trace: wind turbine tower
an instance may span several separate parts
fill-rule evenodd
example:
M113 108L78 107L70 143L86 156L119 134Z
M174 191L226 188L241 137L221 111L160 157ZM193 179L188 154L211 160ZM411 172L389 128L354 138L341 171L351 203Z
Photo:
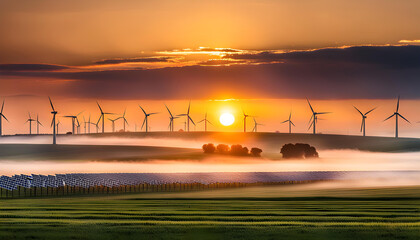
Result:
M10 122L8 120L3 113L5 101L4 99L3 101L0 113L0 138L2 135L2 119L3 117L6 121Z
M384 120L385 121L395 116L396 123L395 134L395 138L396 138L400 137L398 135L398 118L400 117L409 123L411 123L408 120L399 113L399 107L400 97L398 96L396 111L389 117Z

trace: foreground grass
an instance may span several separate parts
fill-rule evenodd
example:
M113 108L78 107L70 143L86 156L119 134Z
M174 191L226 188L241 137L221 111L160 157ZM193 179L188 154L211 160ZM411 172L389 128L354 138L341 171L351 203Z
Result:
M388 189L372 191L359 190L360 197L355 198L346 196L341 198L325 197L267 197L263 195L252 198L239 198L226 195L226 198L196 198L187 193L183 196L179 194L164 198L158 194L140 194L123 196L101 197L59 198L3 200L0 203L0 239L202 239L381 239L420 239L420 199L415 197L399 197L394 194L389 197L374 198L381 192L392 191ZM419 190L416 188L406 188L406 192Z

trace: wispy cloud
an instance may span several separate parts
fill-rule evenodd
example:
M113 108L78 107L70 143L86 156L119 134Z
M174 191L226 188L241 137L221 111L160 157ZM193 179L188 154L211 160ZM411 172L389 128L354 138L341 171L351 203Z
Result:
M130 63L145 63L164 62L168 62L173 61L177 58L174 57L166 56L157 56L153 57L149 57L129 58L119 58L109 59L105 59L98 61L94 62L97 64L111 64Z
M405 43L412 44L415 43L413 44L419 43L420 45L420 40L400 40L399 43Z
M0 64L0 71L56 71L63 70L71 68L67 66L48 64Z

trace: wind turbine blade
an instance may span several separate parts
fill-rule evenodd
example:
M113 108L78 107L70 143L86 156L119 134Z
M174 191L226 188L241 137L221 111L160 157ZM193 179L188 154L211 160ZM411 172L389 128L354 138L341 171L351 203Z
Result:
M290 111L289 118L289 122L291 119L292 111L291 113Z
M191 101L190 99L189 104L187 114L189 114L190 110Z
M146 116L147 114L143 108L139 105L138 105L141 109Z
M385 121L386 121L391 118L395 115L395 113L393 114L389 117L384 120Z
M398 96L397 105L396 112L398 112L399 108L400 96Z
M312 112L313 114L314 112L314 111L308 99L309 98L306 98Z
M187 116L187 114L181 114L177 115L177 117L183 116Z
M5 100L3 100L3 101L0 113L1 115L3 113L4 103L5 105Z
M152 112L154 113L150 113L147 115L152 115L160 113L158 112Z
M206 120L207 122L213 126L215 126L208 120Z
M198 123L197 121L197 124L202 122L206 120L204 119L202 121L201 119Z
M363 114L357 107L353 106L359 113L363 116Z
M49 101L53 111L55 112L55 110L52 102L50 97L48 97L49 99Z
M290 123L294 126L295 126L293 122L291 120Z
M36 122L41 125L43 127L42 123L39 121Z
M366 115L375 110L377 107L374 108L365 113L365 115Z
M146 120L147 117L145 117L141 127L141 131L142 130L145 124Z
M84 112L85 111L82 111L76 115L76 117L80 115L80 114Z
M171 112L165 103L165 106L171 117L173 117L172 113Z
M98 125L100 121L103 116L104 115L100 115L100 116L96 124L97 125Z
M406 121L411 124L411 122L401 115L402 114L397 113L400 117Z
M190 116L188 116L188 117L194 125L196 125Z
M281 123L281 124L285 123L290 121L291 120L286 120L282 122Z
M311 115L311 117L308 123L308 124L313 123L313 121L314 115Z
M124 121L128 124L126 125L129 125L128 121L124 118L123 117Z
M8 122L10 121L4 116L6 115L2 114L1 113L0 118L2 117Z
M126 111L126 110L125 108L123 115L121 116L125 117Z
M315 122L311 122L311 123L308 128L308 130L310 130L314 123Z
M51 125L50 127L53 127L54 122L54 118L53 120L52 118Z
M333 112L318 112L320 113L316 113L319 114L329 114Z
M365 119L363 117L361 125L360 132L362 132L364 124Z
M101 114L103 114L103 112L101 107L97 101L97 104L100 110Z

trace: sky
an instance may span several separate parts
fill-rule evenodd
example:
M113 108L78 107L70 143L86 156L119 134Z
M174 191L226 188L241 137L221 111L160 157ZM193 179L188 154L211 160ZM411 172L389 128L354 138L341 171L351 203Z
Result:
M216 122L219 113L228 108L240 119L240 109L245 106L265 124L260 130L271 131L281 130L278 123L293 107L298 121L303 122L298 130L305 133L309 114L305 97L317 102L323 107L335 110L335 118L331 114L326 132L349 133L358 134L357 113L353 124L345 117L355 113L352 104L357 103L363 108L380 105L377 123L393 111L395 99L399 94L406 102L407 114L414 123L406 130L406 135L417 136L415 124L420 114L415 112L420 96L420 29L420 1L377 0L363 1L312 0L290 1L283 0L199 1L188 0L170 1L78 1L27 0L17 1L0 0L0 99L7 99L6 110L13 121L5 126L5 132L25 132L27 127L21 123L29 111L49 120L48 105L45 99L50 96L57 102L63 115L83 111L85 116L97 114L96 100L101 101L114 111L121 113L126 106L137 123L142 121L137 104L142 104L154 110L164 112L163 103L173 103L174 111L182 112L190 98L201 107L194 113L198 119L208 110ZM371 132L380 135L389 134L393 131L374 123ZM165 130L167 116L157 117L155 128ZM222 130L231 131L241 128L236 125ZM344 107L336 110L338 102ZM214 101L232 99L234 101ZM280 110L272 111L273 106Z

